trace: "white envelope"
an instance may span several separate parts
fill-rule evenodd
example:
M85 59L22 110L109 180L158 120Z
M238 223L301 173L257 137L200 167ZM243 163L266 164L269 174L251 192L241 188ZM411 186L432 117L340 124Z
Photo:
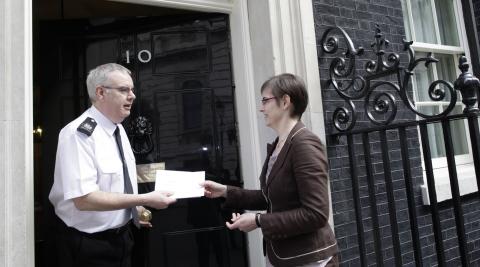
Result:
M199 197L204 196L204 188L200 184L205 181L205 171L191 172L181 171L161 170L157 170L156 172L155 191L168 191L173 192L172 197L177 198L188 198Z

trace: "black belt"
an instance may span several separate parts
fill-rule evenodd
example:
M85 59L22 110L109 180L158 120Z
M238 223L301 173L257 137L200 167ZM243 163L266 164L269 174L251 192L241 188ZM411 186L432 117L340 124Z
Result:
M86 233L70 227L69 228L76 232L81 234L82 235L92 238L101 239L108 239L117 237L121 234L130 229L132 222L130 219L126 224L120 227L106 230L100 232L90 233Z
M129 220L126 224L120 227L106 230L98 233L115 234L119 234L130 228L131 224L132 224L132 220Z

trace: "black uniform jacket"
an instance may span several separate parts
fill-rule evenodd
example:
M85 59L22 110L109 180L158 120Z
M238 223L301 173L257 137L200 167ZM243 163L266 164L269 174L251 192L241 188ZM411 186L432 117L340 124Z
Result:
M227 186L227 196L224 206L234 208L252 210L267 210L267 213L260 216L260 223L264 238L264 244L268 258L274 266L296 266L326 259L337 254L337 241L328 223L329 211L328 178L328 166L324 147L317 136L307 129L302 123L298 122L290 133L267 179L266 176L268 161L279 139L267 147L268 153L260 176L261 190L249 190L231 186ZM332 266L337 264L336 258L327 266Z

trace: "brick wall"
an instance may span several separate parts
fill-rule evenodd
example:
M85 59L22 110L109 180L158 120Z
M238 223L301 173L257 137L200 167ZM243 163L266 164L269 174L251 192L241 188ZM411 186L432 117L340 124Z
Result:
M327 135L335 132L332 122L332 116L335 109L344 103L330 83L328 70L333 56L322 51L321 38L326 29L332 26L340 26L350 35L356 47L363 46L367 53L363 58L375 59L370 44L374 41L375 25L378 24L386 39L390 40L390 47L385 50L399 53L403 64L409 59L403 51L402 39L405 38L401 0L381 0L377 1L357 0L314 0L314 15L317 39L319 67L319 73L322 85L322 93ZM387 197L380 142L378 133L369 134L372 159L373 180L375 184L374 192L370 192L367 185L364 151L361 136L355 136L354 140L358 165L360 202L364 227L367 264L375 264L376 257L374 245L374 235L370 201L375 195L377 205L379 230L381 238L382 256L386 266L394 265L393 240L391 236L392 225L389 209L389 202ZM338 143L327 137L327 144L329 160L335 230L340 249L340 258L342 266L360 266L359 246L351 177L346 138L342 137ZM398 227L403 266L415 266L410 224L408 212L407 197L403 175L398 133L394 131L388 131L387 135L392 181L394 188L394 201L396 220ZM420 145L417 128L407 128L407 134L415 200L422 255L424 266L436 265L437 261L430 208L422 204L420 185L424 184L422 172ZM469 252L469 261L475 264L480 264L480 207L478 197L463 197L463 205ZM446 258L449 266L460 266L460 262L452 203L447 201L439 206ZM415 115L406 109L398 100L400 98L397 93L398 114L395 121L415 119ZM370 126L363 110L363 103L356 100L355 105L358 112L358 127L366 127ZM355 67L360 75L365 75L364 67L367 60L360 60ZM395 93L390 86L378 89ZM395 76L381 78L382 80L395 81ZM480 0L476 0L478 8ZM340 55L341 49L335 57Z

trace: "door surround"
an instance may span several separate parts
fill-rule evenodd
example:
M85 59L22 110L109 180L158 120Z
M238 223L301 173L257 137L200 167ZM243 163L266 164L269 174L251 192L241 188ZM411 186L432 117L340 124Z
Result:
M265 154L264 144L272 139L272 133L265 128L258 113L259 85L270 76L287 71L304 77L311 97L311 102L303 120L320 138L325 139L324 129L313 17L313 9L311 0L270 0L266 1L248 0L117 0L117 1L209 12L229 13L231 26L233 74L236 87L235 93L242 168L246 188L258 188L258 176ZM0 182L0 195L5 201L0 204L1 219L0 224L0 261L3 266L34 266L34 227L33 130L32 15L32 3L28 0L5 0L0 2L0 12L3 29L0 33L0 87L4 89L0 107L0 149L3 153L0 170L4 178ZM260 231L254 231L248 234L250 266L264 266L264 261ZM260 45L272 51L260 57L253 57L255 50ZM255 24L249 20L249 14L258 10L264 11L264 16L250 18ZM262 22L269 32L260 32L257 22Z
M34 266L34 217L33 144L33 85L32 62L32 5L30 0L5 0L0 2L0 20L2 27L0 31L0 87L2 91L2 97L0 101L0 153L1 157L0 172L0 198L3 200L0 205L0 266Z

